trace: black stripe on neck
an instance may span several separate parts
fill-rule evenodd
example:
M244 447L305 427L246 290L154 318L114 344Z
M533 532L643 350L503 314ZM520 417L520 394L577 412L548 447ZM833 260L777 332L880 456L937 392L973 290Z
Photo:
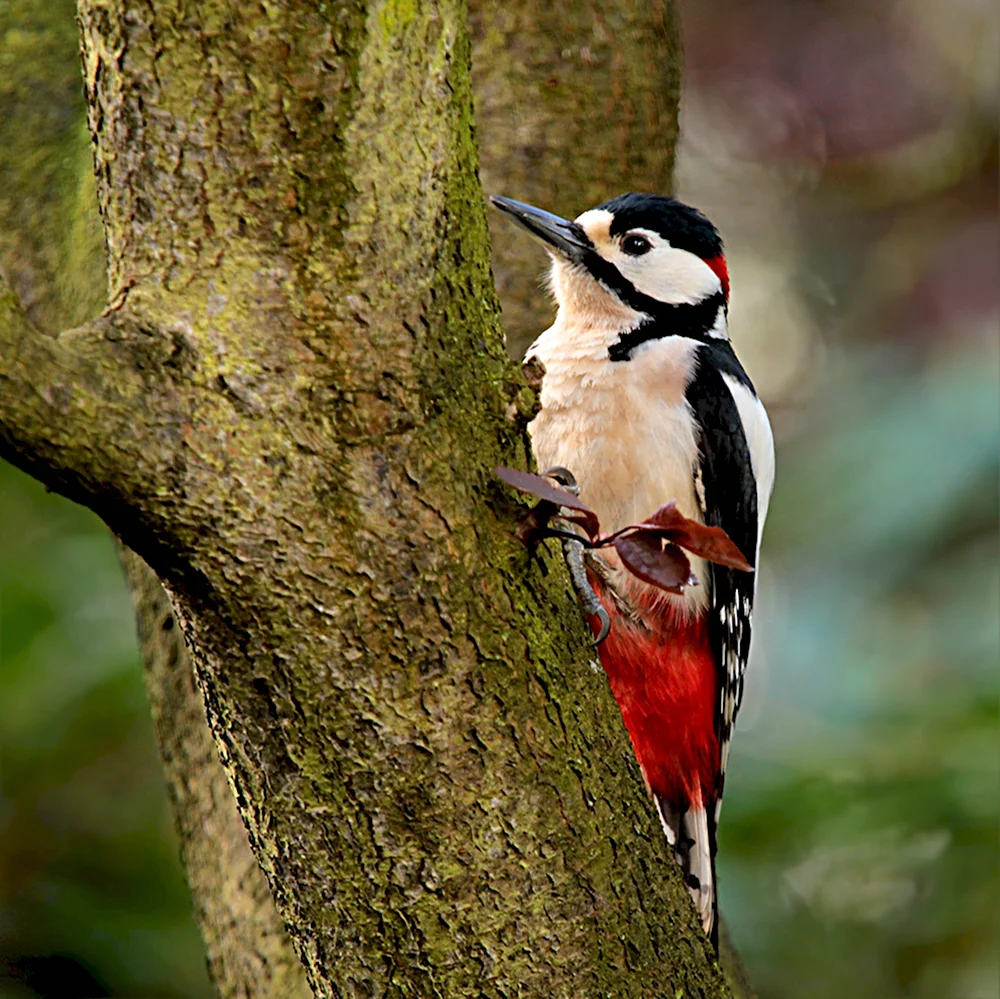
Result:
M716 324L719 310L726 308L725 295L721 291L698 303L671 305L656 301L655 310L651 308L649 318L633 330L620 334L618 340L609 347L608 354L612 362L629 361L636 348L647 342L670 336L679 336L706 342L714 340L709 334Z

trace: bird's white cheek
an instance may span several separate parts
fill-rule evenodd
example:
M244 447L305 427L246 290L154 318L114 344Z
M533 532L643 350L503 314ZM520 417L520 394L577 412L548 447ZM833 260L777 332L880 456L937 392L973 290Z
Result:
M638 291L656 300L670 304L695 304L721 291L721 282L713 270L695 254L671 247L659 247L642 257L631 257L622 253L614 262L619 270Z

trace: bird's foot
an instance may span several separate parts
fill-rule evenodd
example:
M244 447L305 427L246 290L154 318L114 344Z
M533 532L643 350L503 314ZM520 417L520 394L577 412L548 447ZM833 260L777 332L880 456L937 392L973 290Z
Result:
M569 539L563 539L562 543L564 557L575 591L586 614L598 617L600 624L599 632L594 641L594 646L599 646L608 636L611 627L610 616L598 597L588 577L584 559L584 548L583 543Z
M575 497L579 497L580 490L579 485L572 472L566 468L561 466L551 466L540 473L542 476L552 478L564 489Z
M564 557L575 591L586 614L597 617L600 623L599 631L594 643L596 647L608 637L611 624L609 614L602 604L589 580L584 559L585 548L583 542L564 537L562 543ZM579 496L579 486L573 474L566 468L559 466L554 466L544 470L541 474L554 479L561 487L574 496Z

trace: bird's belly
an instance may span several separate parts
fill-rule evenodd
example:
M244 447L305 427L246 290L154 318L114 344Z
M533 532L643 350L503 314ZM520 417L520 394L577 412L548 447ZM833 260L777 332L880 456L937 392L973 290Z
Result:
M604 405L589 405L577 396L570 406L544 406L529 428L539 469L557 465L570 469L580 485L580 498L597 514L604 534L646 519L663 504L673 500L685 516L701 521L703 517L695 494L694 475L698 454L694 425L685 402L637 400L624 396L613 398L605 396ZM701 578L705 568L692 557L692 570ZM696 603L702 602L702 593L690 593Z
M619 404L597 411L576 407L550 411L543 409L529 427L535 453L540 469L557 464L570 469L580 485L580 498L597 513L605 533L646 519L661 505L674 499L685 516L702 519L693 488L697 449L693 423L685 405L661 404L636 413L631 406Z

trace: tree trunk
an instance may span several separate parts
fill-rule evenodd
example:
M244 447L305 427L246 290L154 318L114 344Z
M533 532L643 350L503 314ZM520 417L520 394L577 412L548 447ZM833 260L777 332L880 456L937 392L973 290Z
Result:
M119 553L133 599L154 725L164 767L168 791L181 842L183 866L191 888L197 921L204 939L209 973L220 999L306 999L312 994L273 901L266 881L253 854L206 719L204 704L167 594L151 569L134 553L120 545Z
M488 476L491 464L524 462L531 394L504 360L486 264L484 217L476 181L464 12L459 6L285 4L244 10L206 2L194 13L160 1L138 11L97 2L81 4L87 84L109 258L112 306L105 316L54 341L37 333L7 295L0 323L0 447L8 458L99 513L167 582L183 624L219 745L258 856L317 995L721 995L726 993L662 843L603 676L591 670L578 613L553 565L529 559L509 538L514 506Z

